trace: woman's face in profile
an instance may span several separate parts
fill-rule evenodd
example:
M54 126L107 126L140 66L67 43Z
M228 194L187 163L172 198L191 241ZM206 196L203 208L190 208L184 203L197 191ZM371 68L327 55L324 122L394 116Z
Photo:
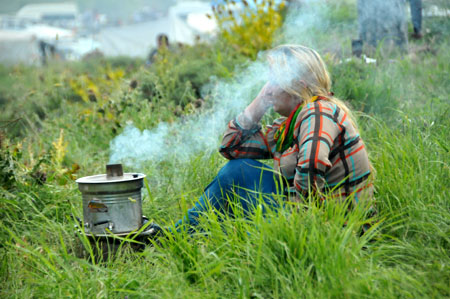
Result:
M280 115L288 117L290 114L295 108L298 105L299 101L294 98L295 97L291 95L285 91L280 88L279 91L274 94L273 104L273 108L275 112L279 113Z
M283 86L292 84L292 75L287 72L278 70L276 64L269 65L269 88L272 98L271 103L272 101L274 111L280 114L280 115L288 117L292 111L298 104L300 101L280 87Z

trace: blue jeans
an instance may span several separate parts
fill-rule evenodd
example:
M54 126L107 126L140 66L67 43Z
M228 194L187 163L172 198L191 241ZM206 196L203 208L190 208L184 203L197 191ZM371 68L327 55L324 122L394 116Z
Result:
M258 161L251 159L238 159L231 160L221 169L213 180L205 189L203 194L195 204L194 207L188 210L187 215L177 222L175 226L179 231L180 226L184 224L189 225L189 231L192 232L194 227L198 224L198 217L204 212L211 208L223 214L234 216L235 208L242 209L243 215L248 216L259 203L262 193L262 197L267 207L276 209L279 205L276 195L284 194L284 187L287 184L282 184L278 175L274 173L272 168ZM236 205L231 204L232 200ZM263 213L265 208L263 204Z
M410 4L411 16L413 25L414 33L418 34L421 33L422 25L422 0L410 0Z

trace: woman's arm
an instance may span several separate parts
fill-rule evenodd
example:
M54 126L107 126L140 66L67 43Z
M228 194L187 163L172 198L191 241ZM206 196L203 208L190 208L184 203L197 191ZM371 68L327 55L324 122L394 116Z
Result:
M257 96L246 108L240 116L242 125L244 126L248 125L248 127L244 127L244 129L249 129L253 125L259 123L262 117L266 112L272 105L274 96L276 96L276 91L274 87L268 83L266 83L261 90Z
M274 88L267 83L263 87L258 95L237 118L230 122L222 140L222 144L219 151L222 155L228 159L248 158L259 159L266 159L271 158L271 152L266 137L261 131L261 126L259 122L268 109L272 104L274 93L275 93Z

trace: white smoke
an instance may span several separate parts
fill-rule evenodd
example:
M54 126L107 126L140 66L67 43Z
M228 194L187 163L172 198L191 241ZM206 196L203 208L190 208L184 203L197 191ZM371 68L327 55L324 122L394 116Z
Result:
M291 7L282 28L280 39L283 43L294 44L298 44L314 48L320 44L322 44L322 40L318 40L319 35L328 32L329 26L330 5L324 0L304 0Z
M231 82L225 81L220 81L213 86L206 87L207 92L212 95L213 102L211 108L199 115L190 116L170 124L162 122L155 128L141 131L132 125L128 125L121 134L113 139L110 144L111 154L109 163L122 163L128 166L138 167L143 163L148 161L181 160L186 160L200 153L216 151L218 147L218 142L229 121L243 111L269 79L269 72L267 63L262 54L259 58L237 73L236 77ZM326 6L324 0L307 0L303 4L300 12L294 8L290 10L281 33L282 41L292 43L302 43L308 46L313 40L313 29L324 28L325 24L321 15L327 13ZM289 82L294 76L298 76L299 71L285 73L286 67L276 73L284 73L283 82Z
M219 137L223 132L228 121L242 111L253 98L268 79L267 64L260 58L240 72L232 82L219 81L213 86L205 87L213 97L212 107L200 115L193 115L170 124L162 122L155 128L141 131L132 125L128 125L122 133L111 141L111 152L110 163L123 163L128 166L138 166L147 161L161 161L170 159L185 160L201 152L217 150Z
M111 152L110 163L123 163L128 166L138 166L147 161L160 161L177 159L184 160L204 152L211 152L217 150L219 138L224 131L229 120L239 114L253 99L261 87L270 79L268 65L261 54L258 60L251 63L237 74L231 82L225 81L220 81L213 86L206 87L207 92L213 96L212 108L202 114L188 117L169 124L162 122L155 128L141 131L132 125L127 126L123 132L110 142ZM301 44L312 48L316 48L332 41L333 23L329 21L330 9L329 1L323 0L302 0L300 5L291 7L276 43ZM285 72L284 82L290 82L292 76L298 76L300 71ZM324 37L328 40L320 40L319 36ZM322 34L330 32L330 37Z

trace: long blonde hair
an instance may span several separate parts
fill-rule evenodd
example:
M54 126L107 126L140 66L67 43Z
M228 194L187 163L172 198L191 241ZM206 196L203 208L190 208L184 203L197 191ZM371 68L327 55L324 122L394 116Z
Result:
M335 104L346 113L353 126L358 130L356 121L348 106L342 101L332 95L331 90L331 80L326 66L319 54L314 50L304 46L298 45L281 45L268 52L268 58L273 80L285 91L294 97L308 104L314 96L321 96L326 98L331 102Z
M275 48L269 52L268 59L273 73L273 78L280 86L285 91L296 98L309 104L314 96L321 96L326 98L331 102L335 104L346 113L348 119L358 133L359 130L356 121L349 107L342 101L331 94L331 79L325 64L318 53L312 49L299 45L282 45ZM376 171L369 160L369 165L372 175L372 181L375 177Z

